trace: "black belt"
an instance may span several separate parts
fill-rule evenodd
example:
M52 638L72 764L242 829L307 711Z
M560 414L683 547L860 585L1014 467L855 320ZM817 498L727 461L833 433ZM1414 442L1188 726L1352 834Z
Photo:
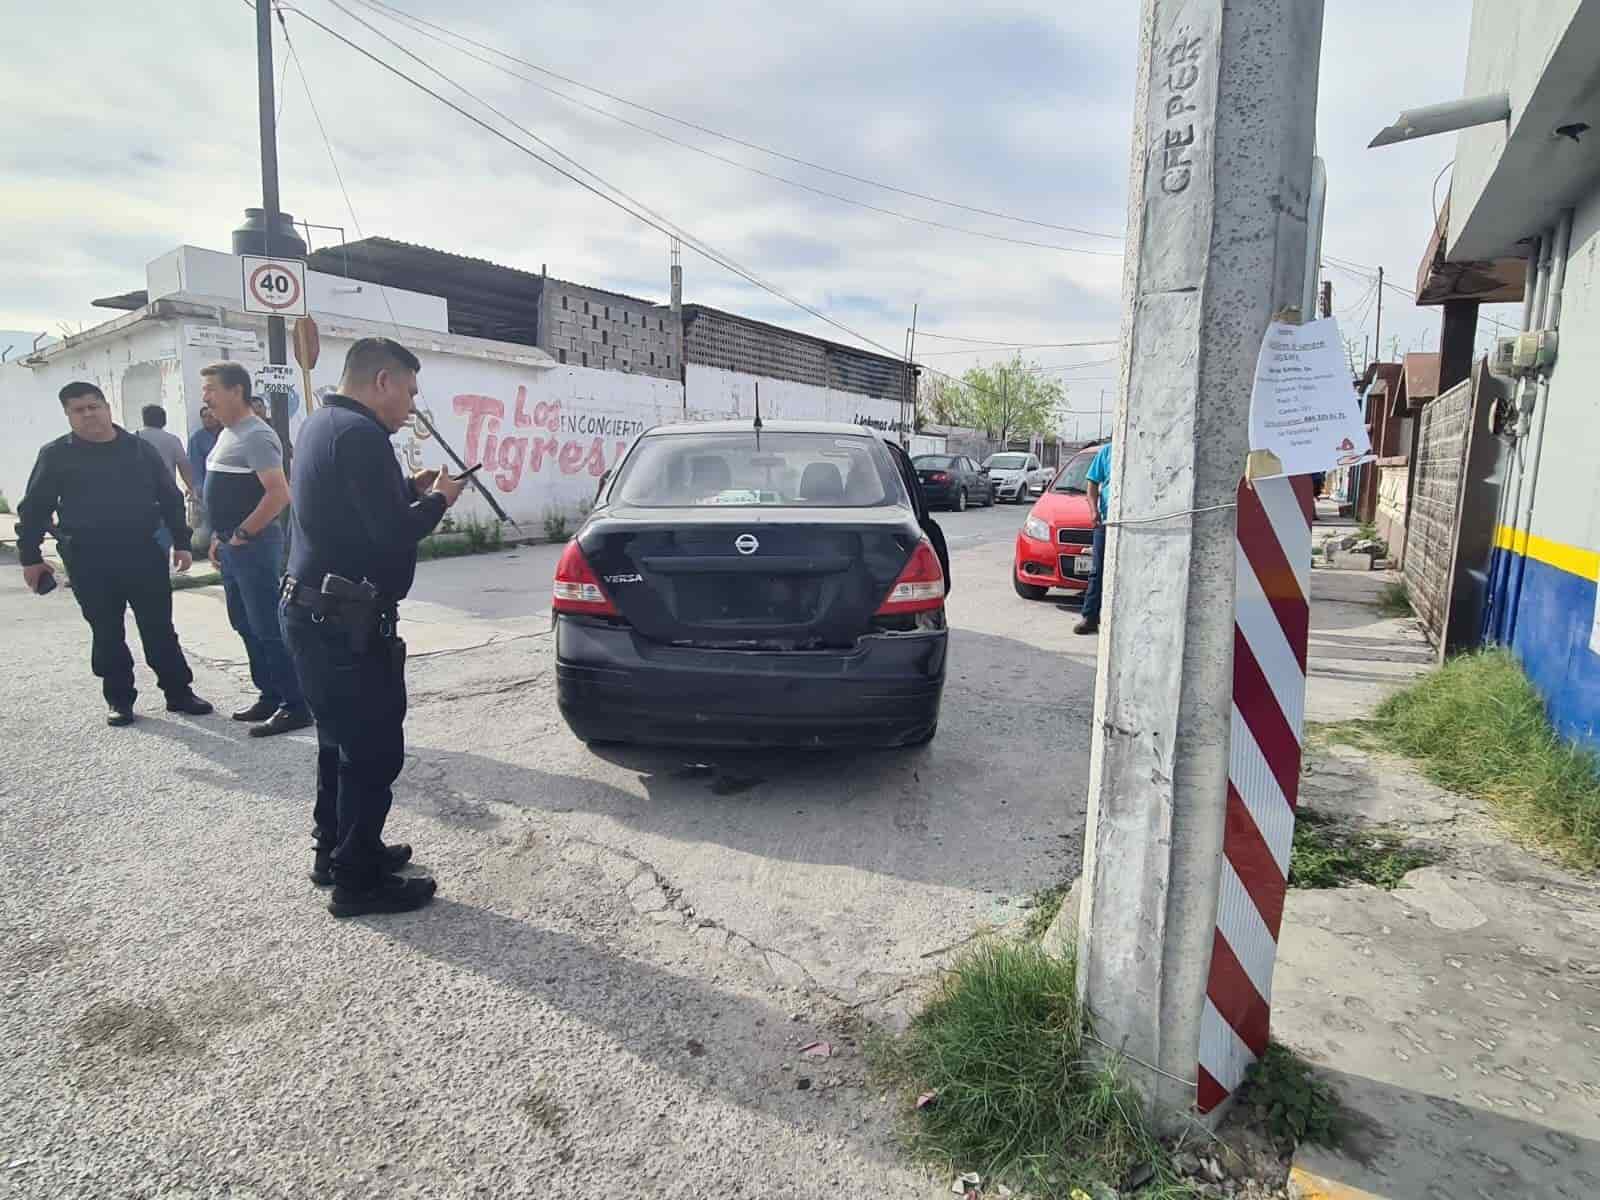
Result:
M328 618L338 616L347 602L300 582L287 574L283 579L280 595L289 605L307 608L318 618ZM398 607L392 603L380 601L375 613L380 631L384 636L392 636L398 620Z

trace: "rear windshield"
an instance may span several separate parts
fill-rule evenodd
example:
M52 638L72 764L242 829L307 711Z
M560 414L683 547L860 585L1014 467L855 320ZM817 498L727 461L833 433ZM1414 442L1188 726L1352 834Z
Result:
M613 502L640 507L732 506L737 507L870 507L904 503L904 492L888 454L874 437L791 432L753 432L663 434L644 438L625 462L610 496Z
M1026 455L1018 453L1008 453L1004 454L996 454L989 459L986 465L993 470L1022 470L1026 465L1028 460Z
M1097 452L1092 450L1072 458L1060 473L1052 489L1057 492L1082 493L1087 491L1087 473Z
M914 465L919 468L948 468L952 466L954 461L953 456L926 454L917 456L913 460Z

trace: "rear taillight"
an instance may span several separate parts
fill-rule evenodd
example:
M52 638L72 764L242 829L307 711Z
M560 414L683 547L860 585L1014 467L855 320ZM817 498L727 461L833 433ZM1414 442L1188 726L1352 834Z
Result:
M620 617L620 613L605 592L575 538L566 544L555 571L552 605L555 612L576 613L615 617Z
M876 615L881 616L921 612L942 609L946 592L943 570L930 542L924 539L914 549L905 567Z
M934 472L929 477L930 482L941 483L948 482L949 478L948 474L944 472Z

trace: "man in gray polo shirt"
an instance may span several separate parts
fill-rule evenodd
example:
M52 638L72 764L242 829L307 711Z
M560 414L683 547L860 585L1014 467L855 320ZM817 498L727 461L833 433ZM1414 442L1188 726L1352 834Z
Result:
M256 703L231 715L236 720L252 723L251 736L264 737L305 728L313 723L284 641L278 615L278 599L284 564L285 535L277 519L290 500L280 441L269 425L250 411L250 373L238 363L222 362L201 370L204 400L224 427L206 462L205 506L213 532L210 556L222 573L229 620L245 644L253 682L260 693Z
M196 487L183 442L166 429L167 414L160 405L150 404L141 409L143 427L134 435L153 446L164 463L168 479L175 473L181 478L185 492L191 497L196 495ZM156 541L166 553L172 550L170 534L163 524L156 532Z

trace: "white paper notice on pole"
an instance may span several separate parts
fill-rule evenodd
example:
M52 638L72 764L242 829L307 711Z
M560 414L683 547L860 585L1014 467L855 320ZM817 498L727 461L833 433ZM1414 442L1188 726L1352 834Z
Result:
M1250 407L1250 448L1258 477L1324 472L1361 461L1370 454L1370 441L1350 373L1336 318L1327 318L1299 325L1273 321L1267 329L1258 360Z
M278 364L263 364L255 369L254 387L257 393L280 390L287 392L294 391L299 373L295 367Z

